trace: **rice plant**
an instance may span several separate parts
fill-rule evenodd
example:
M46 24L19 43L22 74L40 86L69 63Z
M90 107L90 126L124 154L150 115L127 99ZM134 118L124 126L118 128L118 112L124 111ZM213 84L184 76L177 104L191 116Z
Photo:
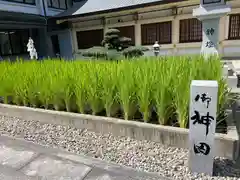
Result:
M137 104L136 99L137 101L136 94L136 87L135 83L134 72L134 68L133 64L129 61L125 61L118 64L120 65L117 72L117 82L118 80L117 88L120 102L122 109L124 113L124 119L127 120L133 118L133 116L137 110Z
M190 85L192 80L217 80L219 85L218 100L218 114L219 124L223 119L229 95L226 82L222 77L222 65L218 57L211 57L207 62L200 56L169 56L167 57L144 57L133 59L118 61L107 61L99 59L95 61L78 60L76 61L67 61L55 59L51 60L47 59L43 61L27 61L19 60L15 62L0 62L0 92L1 102L36 107L42 107L46 109L65 110L71 112L76 112L85 113L92 112L93 115L102 114L110 117L116 117L117 113L122 112L121 116L126 120L132 120L138 111L142 114L144 122L152 122L153 117L151 115L156 112L159 124L176 126L176 121L178 126L185 128L188 126L188 116L190 96Z

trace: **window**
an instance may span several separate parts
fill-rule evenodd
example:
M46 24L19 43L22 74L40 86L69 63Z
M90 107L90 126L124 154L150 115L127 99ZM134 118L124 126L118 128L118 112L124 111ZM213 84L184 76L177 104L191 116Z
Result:
M103 29L99 29L99 30L82 31L78 31L77 34L78 49L84 49L89 48L95 46L100 46L103 39Z
M230 15L229 28L229 39L233 39L232 40L236 39L240 39L240 14L232 14L234 15Z
M131 38L131 43L129 44L134 45L135 45L135 30L134 26L126 26L122 27L116 27L116 30L117 28L120 32L120 37L126 37Z
M69 8L68 0L48 0L48 7L53 8L61 9L65 9Z
M26 53L27 51L27 46L29 35L29 31L27 30L17 30L1 31L0 29L0 55L9 55Z
M2 31L0 31L0 55L7 55L12 54L11 47L10 43L9 36L8 32Z
M35 5L35 0L3 0L6 1L14 2L23 3Z
M190 19L180 20L180 30L179 39L180 43L197 42L198 42L202 41L202 24L200 20L193 18L195 19Z
M170 21L166 22L156 23L151 24L147 24L141 25L141 31L142 41L142 45L153 45L157 40L159 43L160 44L171 44L172 40L172 22Z

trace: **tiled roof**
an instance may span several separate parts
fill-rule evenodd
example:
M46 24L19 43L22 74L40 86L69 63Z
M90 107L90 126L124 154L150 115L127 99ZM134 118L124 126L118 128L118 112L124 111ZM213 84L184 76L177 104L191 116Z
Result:
M60 17L79 16L88 15L100 13L103 13L111 11L115 11L119 10L130 9L147 6L155 4L162 4L180 1L185 1L183 0L83 0L83 1L76 3L75 3L73 7L60 14L55 17L57 17L62 18Z

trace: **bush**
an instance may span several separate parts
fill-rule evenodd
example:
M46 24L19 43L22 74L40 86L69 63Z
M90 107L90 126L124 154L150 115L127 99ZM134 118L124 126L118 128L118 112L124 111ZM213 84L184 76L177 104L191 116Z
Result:
M123 52L122 52L125 58L128 58L139 57L143 55L144 55L144 51L150 50L146 47L131 46L123 50Z
M84 56L89 57L93 57L98 59L101 58L99 59L107 58L107 49L104 47L99 46L95 46L95 47L90 48L82 51L81 54Z
M113 61L113 62L101 60L95 61L68 61L52 60L20 62L13 63L5 62L0 62L0 96L3 97L5 103L9 103L34 107L42 107L48 109L64 110L73 112L88 113L118 117L153 123L158 123L164 125L179 126L185 129L188 125L188 112L190 88L191 80L217 80L219 84L218 115L218 122L224 118L225 104L228 97L227 84L222 78L222 65L219 59L213 58L208 61L203 60L200 56L191 57L191 61L189 57L180 56L178 57L164 57L165 61L160 58L152 57L143 57L138 59L138 61Z
M108 29L105 33L104 38L102 42L102 47L94 47L84 50L81 54L84 56L89 57L93 57L99 59L114 60L118 60L122 58L123 56L129 58L143 56L143 51L147 48L139 47L133 47L135 46L130 47L131 38L125 37L120 37L119 35L120 31L117 29ZM125 49L127 50L123 51L121 51Z

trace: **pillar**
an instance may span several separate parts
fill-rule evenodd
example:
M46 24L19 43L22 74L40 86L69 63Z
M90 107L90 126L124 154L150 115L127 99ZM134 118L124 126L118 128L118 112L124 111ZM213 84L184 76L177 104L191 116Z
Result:
M176 46L179 42L179 28L180 30L179 23L179 19L174 18L174 20L172 22L172 43L174 46L173 52L175 56L176 54L177 56L177 50Z
M136 22L135 27L135 44L136 46L140 46L141 44L141 24L138 22Z

